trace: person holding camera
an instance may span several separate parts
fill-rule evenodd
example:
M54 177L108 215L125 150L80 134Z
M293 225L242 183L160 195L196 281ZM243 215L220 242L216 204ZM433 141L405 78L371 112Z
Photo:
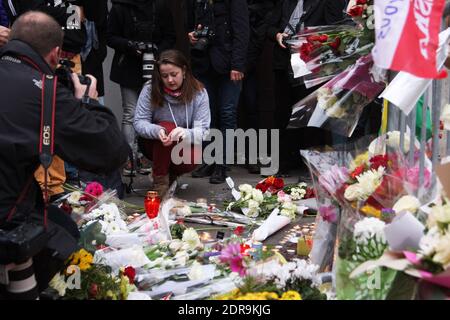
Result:
M79 234L76 224L68 215L46 201L38 184L33 178L34 173L38 166L45 161L49 165L52 153L82 168L93 172L106 173L117 169L126 161L129 151L129 147L118 126L114 115L109 109L97 103L96 79L90 75L90 86L82 85L78 75L72 74L74 92L60 84L55 84L55 71L59 62L64 33L56 20L42 12L30 11L20 16L11 27L10 40L2 49L0 55L0 95L2 102L2 112L0 116L0 166L3 170L0 179L0 266L23 263L15 254L3 255L10 250L14 240L7 237L10 231L32 225L37 227L24 235L26 248L16 248L15 252L29 249L28 244L36 250L36 254L26 258L32 259L36 282L30 277L27 297L19 293L9 292L9 298L31 298L31 292L39 292L46 288L50 280L60 269L70 254L78 248L77 241ZM43 119L53 119L50 126L42 125ZM42 110L51 111L51 116L41 116ZM44 147L54 149L51 153L43 153Z
M192 173L192 177L203 177L210 176L209 183L217 184L225 182L227 168L225 159L226 141L226 129L236 129L237 123L237 107L244 77L249 37L249 15L246 1L238 0L188 0L187 5L187 28L192 31L188 33L189 40L191 44L191 58L194 75L205 85L210 100L211 116L211 127L222 130L224 146L219 157L223 160L215 164L204 164Z
M133 151L133 158L137 159L138 153L135 131L133 126L136 104L144 83L151 80L154 66L158 53L173 47L176 39L171 13L166 0L113 0L108 20L107 35L107 45L115 50L111 70L110 79L120 85L123 111L122 129ZM144 157L140 157L136 162L140 173L145 174L151 171L150 165ZM124 176L134 175L135 164L129 159L123 171Z
M278 2L273 11L268 23L267 37L275 42L273 53L273 65L275 85L274 90L276 102L275 123L277 129L280 129L280 174L287 173L291 166L298 157L298 148L290 142L300 139L288 139L286 130L292 111L292 106L311 92L315 90L315 88L306 89L301 78L297 79L293 79L293 71L290 63L291 53L286 41L305 27L335 24L343 20L346 0L283 0ZM323 134L319 129L312 128L308 128L312 134L306 138L310 141L314 141Z
M165 195L170 185L178 176L191 171L196 167L195 159L201 159L201 148L202 138L211 123L208 94L201 83L193 75L189 63L182 53L176 50L163 51L159 58L152 83L144 86L139 98L134 121L134 126L139 137L139 142L142 151L146 157L153 160L153 189L158 192L161 197ZM175 163L171 156L173 148L180 143L184 144L183 151L176 153L184 160L180 163ZM189 156L183 153L190 152Z

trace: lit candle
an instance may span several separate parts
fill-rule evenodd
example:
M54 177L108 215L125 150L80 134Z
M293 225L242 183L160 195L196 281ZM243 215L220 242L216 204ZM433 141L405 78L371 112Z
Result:
M156 191L148 191L144 203L146 213L149 219L153 219L156 218L159 212L160 203L160 199Z

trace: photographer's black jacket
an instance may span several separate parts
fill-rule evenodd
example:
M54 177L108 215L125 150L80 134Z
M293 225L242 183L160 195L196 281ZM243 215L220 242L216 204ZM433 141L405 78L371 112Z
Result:
M60 4L55 6L55 0L0 0L4 2L4 7L7 9L11 24L14 22L17 17L26 12L31 10L42 11L53 17L61 26L65 28L65 33L64 37L63 50L73 53L79 53L86 42L86 32L83 24L80 29L67 29L66 26L73 13L68 11L66 5L70 2L67 0L63 0ZM71 4L76 5L82 5L81 1L70 1Z
M128 45L128 41L135 41L152 42L158 46L158 53L171 48L175 45L176 36L171 13L166 0L112 0L113 5L109 14L107 33L107 43L109 47L115 49L115 53L112 64L110 78L113 81L123 86L133 88L139 88L143 85L142 74L142 57L135 54ZM135 28L134 17L140 23L148 23L148 33L140 36ZM155 7L157 14L152 14ZM156 19L155 23L152 22L154 16ZM153 31L151 25L155 26Z
M42 73L35 68L38 67L44 74L54 74L47 63L27 44L18 40L12 40L0 50L0 95L1 99L0 128L0 221L4 218L19 196L27 181L39 165L39 136L41 112L41 82ZM68 89L60 85L57 89L54 134L55 154L80 168L94 172L107 173L120 167L126 160L129 153L129 147L119 128L114 114L106 107L100 105L94 100L88 105L82 106L80 100L76 99ZM39 199L42 203L42 196L38 183L33 183L31 189L27 194L23 205L35 209ZM35 63L36 67L31 67L30 63L15 58L24 56Z
M346 0L304 0L304 14L303 21L305 26L315 26L335 24L342 21L344 18L344 11L346 3ZM289 22L292 13L296 7L298 0L284 0L278 2L270 18L269 25L267 32L269 39L276 41L276 34L284 32L285 28ZM290 59L291 55L289 49L283 49L277 44L275 44L273 56L273 68L277 70L287 70L290 66Z
M199 19L200 14L196 14L197 7L196 6L197 0L187 0L187 29L189 33L194 30L198 24L206 25L214 24L208 27L214 30L215 34L207 51L207 54L202 57L193 53L193 67L196 73L206 72L211 64L215 71L221 74L228 74L232 70L244 72L246 68L247 54L250 30L249 29L249 14L247 1L237 0L215 0L213 6L214 17L209 21L203 19L209 15L205 15L200 21ZM204 3L200 5L204 8Z

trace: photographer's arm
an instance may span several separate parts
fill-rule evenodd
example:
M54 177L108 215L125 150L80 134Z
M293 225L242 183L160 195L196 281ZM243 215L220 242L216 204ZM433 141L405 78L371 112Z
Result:
M151 107L151 90L149 85L145 85L142 90L139 97L136 107L135 115L134 120L134 127L138 135L148 139L159 139L159 133L163 127L153 123L153 115Z
M72 163L82 169L93 172L107 173L119 168L127 159L129 152L129 146L120 130L114 115L109 109L99 104L94 100L82 107L80 100L75 98L67 88L58 85L56 101L55 138L55 152L64 160Z

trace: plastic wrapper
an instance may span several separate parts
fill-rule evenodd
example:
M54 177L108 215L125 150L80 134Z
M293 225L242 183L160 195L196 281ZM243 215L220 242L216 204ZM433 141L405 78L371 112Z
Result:
M328 80L337 75L352 65L361 57L369 54L373 46L373 42L365 34L364 29L357 25L338 25L334 26L324 26L308 27L295 36L286 41L290 48L293 55L298 55L299 63L304 66L296 73L294 73L296 77L304 76L304 83L307 88L320 84ZM296 67L293 63L293 71ZM295 59L290 60L295 62Z
M361 58L354 64L308 96L294 105L290 121L288 128L317 127L345 136L350 137L356 126L364 108L375 99L384 88L384 83L379 82L375 82L371 74L371 69L373 65L373 61L370 54Z

